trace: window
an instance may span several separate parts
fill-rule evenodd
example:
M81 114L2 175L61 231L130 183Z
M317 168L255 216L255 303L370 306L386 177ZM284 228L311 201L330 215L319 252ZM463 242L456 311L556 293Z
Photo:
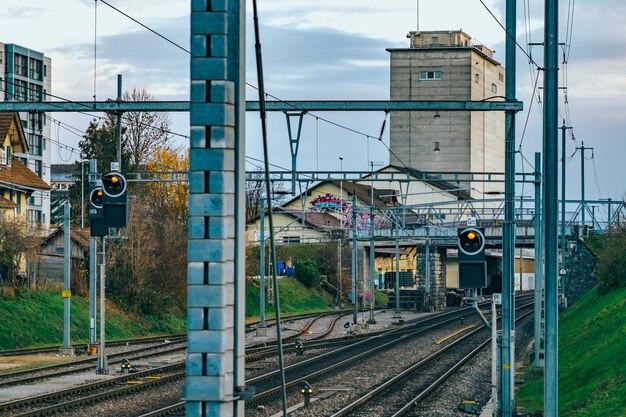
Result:
M42 61L38 60L34 58L30 58L29 63L29 74L30 78L36 80L41 81L42 79Z
M42 177L43 173L42 166L42 161L40 160L34 160L34 172L40 177Z
M480 78L479 74L475 74L475 83L479 83L480 82Z
M29 89L29 101L42 101L42 90L43 90L42 86L38 85L32 85Z
M300 238L299 236L284 236L283 239L283 243L286 244L300 244L301 239Z
M26 101L27 95L27 84L25 81L19 80L15 80L14 87L14 101Z
M442 75L441 71L421 71L419 74L419 79L422 80L440 80L442 79Z
M504 81L504 77L502 73L499 73L499 81L502 82Z
M494 83L492 83L491 86L491 90L493 93L497 93L497 85Z
M43 65L43 76L46 77L47 75L47 65Z
M18 75L26 77L28 74L28 59L26 56L19 54L16 53L14 56L14 72Z
M27 219L29 223L40 223L42 220L42 212L39 210L33 210L29 209L28 211L27 209Z
M42 156L42 143L43 139L41 135L31 133L28 135L29 153L32 155L38 156Z
M435 36L433 36L432 39L432 44L435 45L439 43L439 38Z

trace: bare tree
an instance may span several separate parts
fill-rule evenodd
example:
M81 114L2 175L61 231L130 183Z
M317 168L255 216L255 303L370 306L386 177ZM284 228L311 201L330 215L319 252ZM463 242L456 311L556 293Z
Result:
M246 181L246 223L249 223L255 220L260 214L260 199L265 198L267 203L264 175L263 171L260 170L253 172L251 180ZM272 195L272 206L279 206L285 199L285 195L287 194L284 183L272 181L271 185Z
M155 112L144 112L127 112L122 115L122 120L124 128L122 140L130 158L129 165L132 170L136 170L139 166L147 163L152 157L155 151L159 149L169 149L172 138L169 133L170 125L170 121L167 113ZM147 92L145 89L135 89L131 91L126 91L123 95L123 101L154 101L155 97Z

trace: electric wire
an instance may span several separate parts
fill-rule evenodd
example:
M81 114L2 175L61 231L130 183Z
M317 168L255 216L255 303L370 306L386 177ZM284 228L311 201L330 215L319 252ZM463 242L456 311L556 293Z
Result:
M100 0L100 1L136 23L168 42L191 55L191 52L170 39L144 24L138 20L111 5L104 0ZM334 126L351 132L364 137L367 139L371 137L376 137L375 135L371 135L321 117L307 112L306 114L312 117L316 117L317 119ZM395 154L385 142L381 140L379 140L388 151L406 168L408 167L397 154ZM273 99L284 103L285 101L269 93L264 92L264 96L270 97ZM246 85L258 91L258 87L246 81ZM303 111L295 106L291 106L296 110Z
M99 0L104 4L131 20L139 25L143 27L164 40L169 43L186 52L189 54L192 52L182 46L156 31L149 27L143 23L124 12L104 0Z
M143 122L135 122L140 126L154 130L158 130L171 135L187 139L189 139L189 135L187 135L169 130L158 126L154 126ZM82 103L58 96L46 92L41 94L45 97L46 96L53 97L71 104L82 104ZM100 120L98 121L106 120L106 117L83 111L77 111L76 113ZM44 98L45 104L65 110L64 106L47 101ZM10 93L7 89L0 86L0 91L12 94L14 98L16 94ZM3 80L8 84L16 86L17 84L8 80ZM132 124L122 119L122 124L129 126ZM36 91L36 89L32 87L26 87L27 91ZM19 102L30 102L30 101L23 99ZM94 110L91 106L87 106L87 108L93 111ZM78 131L80 131L80 129L72 127ZM32 103L38 103L37 101Z
M533 59L527 51L520 45L512 34L510 34L506 28L495 15L491 10L484 2L483 0L479 0L479 1L487 11L494 19L503 30L504 30L506 34L527 57L528 57L529 61L533 63L537 68L541 68Z

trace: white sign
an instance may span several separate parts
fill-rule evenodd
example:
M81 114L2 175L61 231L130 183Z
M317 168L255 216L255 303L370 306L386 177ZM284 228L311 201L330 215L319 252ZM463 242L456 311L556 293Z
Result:
M117 162L111 162L111 171L119 172L120 170L120 164Z
M493 300L496 305L501 305L502 303L502 294L500 293L494 293L493 296Z
M467 220L467 225L468 227L472 227L477 225L477 222L475 217L468 217Z

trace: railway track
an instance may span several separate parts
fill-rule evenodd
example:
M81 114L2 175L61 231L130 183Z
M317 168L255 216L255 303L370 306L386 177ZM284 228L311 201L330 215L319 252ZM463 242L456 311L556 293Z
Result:
M185 378L185 361L152 369L95 382L47 394L44 394L0 404L0 415L14 417L25 417L46 416L61 411L66 411L96 402L129 395L144 390L150 389L157 385L167 384L168 383Z
M173 341L179 341L183 339L186 340L187 334L180 334L178 335L171 335L159 336L140 338L109 341L106 342L107 347L127 346L132 345L161 342L166 340ZM57 353L62 346L54 346L50 347L42 347L4 350L0 351L0 356L19 356L39 354L52 353ZM86 351L89 344L76 344L72 347L77 351Z
M0 388L5 388L57 377L85 372L93 370L98 358L94 357L66 363L52 365L26 370L7 373L2 374L2 381L0 381ZM164 355L174 353L186 351L186 340L176 343L170 343L163 345L145 347L124 352L106 355L110 366L120 363L123 359L134 360Z
M484 324L471 332L425 358L360 397L334 414L330 417L348 417L383 416L396 417L405 416L418 404L428 399L429 395L468 361L490 344L491 337L485 338ZM532 309L516 318L516 323L532 314ZM528 309L528 305L516 309L517 311Z
M441 313L418 319L400 328L366 335L352 336L329 340L320 340L306 343L307 348L318 348L342 346L338 349L323 354L315 358L297 363L285 370L287 374L300 371L305 375L298 377L291 374L291 379L287 384L289 388L293 389L305 379L310 379L324 375L338 369L352 365L368 355L373 354L386 343L390 346L400 342L410 335L427 331L435 327L458 321L460 316L466 316L472 309L468 307ZM278 371L273 371L255 378L251 378L246 381L247 385L265 384L270 387L255 395L252 401L246 402L249 407L256 406L274 398L281 389L275 385ZM185 402L178 402L140 416L144 417L155 417L184 415ZM310 372L311 364L322 358L333 357L336 361L340 354L343 360L332 368L328 368L314 375ZM369 349L363 348L367 352L357 357L353 349L355 345L364 346L372 339L377 339L376 348ZM302 371L305 367L307 371Z
M367 338L363 336L353 336L329 340L323 340L324 335L320 335L307 342L307 348L316 348L320 349L340 346L339 348L320 355L318 358L333 358L333 366L313 366L315 360L311 359L293 365L285 372L288 376L288 386L291 390L305 379L310 381L341 368L348 367L381 350L446 323L457 321L459 316L468 314L468 309L463 309L442 313L395 329L381 332ZM101 382L114 388L96 388L96 384L70 389L83 394L71 394L77 397L71 400L65 392L48 394L52 397L65 397L66 401L61 401L49 406L59 410L73 409L95 401L101 401L105 398L125 397L130 394L158 385L151 380L136 385L141 387L114 386L135 377L136 374L123 376L115 382ZM280 388L273 386L271 380L276 378L276 370L258 377L249 379L246 384L261 387L260 391L248 405L252 406L269 401L278 393ZM54 401L49 399L43 399L46 395L23 400L26 402L30 401L30 405L20 405L19 409L9 403L0 404L0 414L4 415L5 410L13 410L10 415L27 416L46 415L54 411L50 409L42 410L31 404L44 401ZM184 402L178 402L143 415L142 417L170 416L184 413ZM184 377L184 373L179 370L155 379L160 384L176 381ZM260 355L267 354L273 349L275 355L275 347L265 345L252 354ZM157 370L145 371L146 375L161 371ZM99 393L89 394L90 390L103 390ZM368 343L372 343L375 347L367 349ZM184 368L184 362L177 365ZM128 352L122 356L129 357ZM334 321L340 320L340 315ZM266 353L259 350L266 349Z

